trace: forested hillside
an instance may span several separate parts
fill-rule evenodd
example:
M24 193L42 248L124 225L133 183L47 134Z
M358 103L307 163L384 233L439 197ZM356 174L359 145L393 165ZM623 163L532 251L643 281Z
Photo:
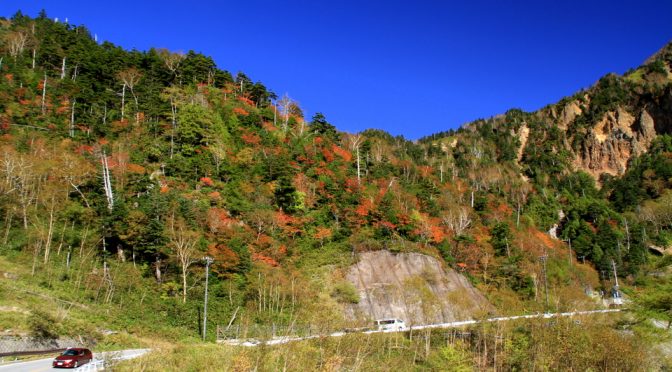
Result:
M213 339L216 324L314 323L342 326L344 305L359 301L344 273L362 251L424 252L467 276L501 313L570 309L595 303L583 291L612 288L614 266L627 289L635 286L653 300L667 285L646 274L670 263L650 256L648 246L672 246L670 176L672 91L669 46L647 64L623 76L607 75L591 88L532 114L513 109L499 117L476 121L458 130L434 135L415 142L374 129L355 134L339 132L322 113L306 119L297 99L278 95L241 72L232 75L203 54L156 49L127 51L109 42L95 41L85 27L56 22L43 13L34 18L19 14L0 21L0 271L7 273L2 293L25 309L5 312L1 324L16 333L85 334L98 339L102 328L120 328L139 335L155 334L170 340L199 337L204 286L204 256L212 256L208 338ZM46 312L28 292L39 290L77 306L60 305ZM670 309L646 302L647 308L659 315Z

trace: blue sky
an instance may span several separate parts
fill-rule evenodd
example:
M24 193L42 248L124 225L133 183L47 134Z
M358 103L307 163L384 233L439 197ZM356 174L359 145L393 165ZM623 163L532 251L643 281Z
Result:
M502 113L511 108L534 110L591 85L604 74L611 72L621 73L637 65L672 39L672 0L617 1L468 1L399 1L241 0L237 1L63 0L19 1L1 0L0 15L8 18L18 9L33 17L43 8L49 16L87 27L102 40L107 40L129 49L147 50L152 47L161 47L176 51L194 50L213 57L219 67L234 73L242 71L254 81L260 81L280 96L286 93L299 102L309 119L318 110L341 131L356 132L369 128L377 128L412 139L457 127L472 120Z

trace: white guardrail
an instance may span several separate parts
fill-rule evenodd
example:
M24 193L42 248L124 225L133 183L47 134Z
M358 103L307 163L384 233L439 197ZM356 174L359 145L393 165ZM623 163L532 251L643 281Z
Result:
M107 352L99 353L91 362L81 366L76 369L77 371L88 372L105 370L106 367L110 367L118 362L135 358L145 354L151 350L149 349L135 349L131 350L126 350L122 352Z
M282 344L290 342L326 337L340 337L350 333L362 333L366 334L381 333L406 332L414 330L449 328L453 328L468 325L491 322L496 322L509 321L519 319L525 319L542 318L544 319L582 315L587 315L605 313L613 313L623 311L620 309L607 309L603 310L592 310L568 312L556 313L540 313L525 315L502 317L495 317L482 320L469 320L452 322L413 326L400 330L364 330L357 332L336 332L329 334L305 336L304 337L294 336L290 336L276 337L272 339L263 341L254 339L232 339L217 341L220 343L230 345L252 347L260 345L271 345Z

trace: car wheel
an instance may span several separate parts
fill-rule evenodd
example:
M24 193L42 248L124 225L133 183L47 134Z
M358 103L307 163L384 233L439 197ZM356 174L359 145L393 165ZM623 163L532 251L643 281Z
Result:
M79 363L77 360L74 365L74 368L78 368L79 367Z

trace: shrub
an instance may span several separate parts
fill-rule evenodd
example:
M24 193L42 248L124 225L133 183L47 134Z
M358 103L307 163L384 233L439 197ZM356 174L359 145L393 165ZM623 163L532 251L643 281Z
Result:
M29 317L28 321L31 337L42 340L47 339L58 339L60 332L60 326L55 318L50 314L42 310L35 309Z

